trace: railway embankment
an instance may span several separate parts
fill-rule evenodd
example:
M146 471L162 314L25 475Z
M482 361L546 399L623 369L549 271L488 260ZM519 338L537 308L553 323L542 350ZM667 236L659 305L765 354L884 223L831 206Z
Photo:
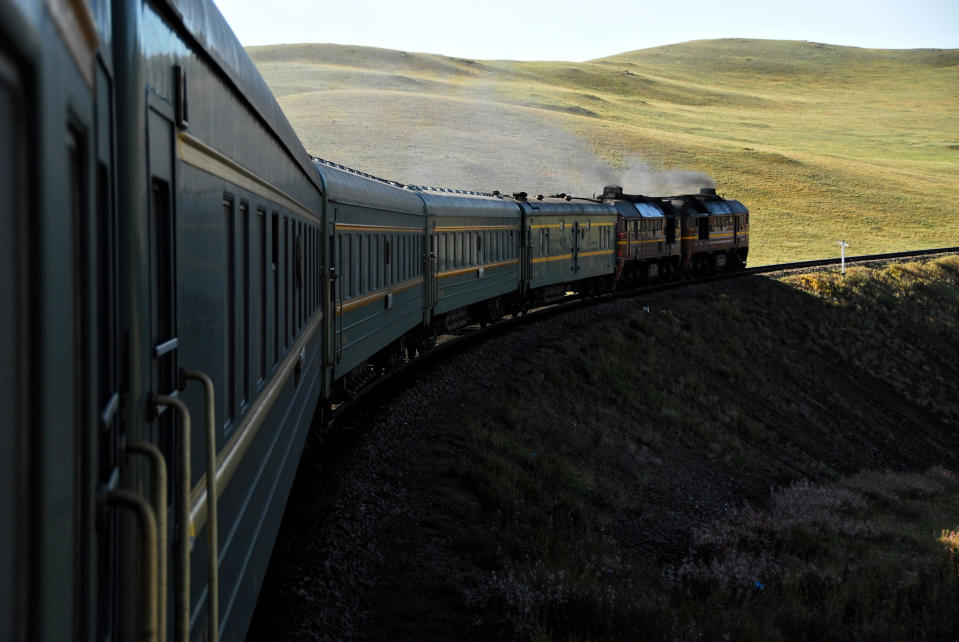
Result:
M959 629L959 396L959 257L850 269L844 277L832 269L775 277L753 276L577 309L483 342L390 392L389 404L356 415L350 428L312 442L303 459L251 632L251 639L744 639L955 638Z

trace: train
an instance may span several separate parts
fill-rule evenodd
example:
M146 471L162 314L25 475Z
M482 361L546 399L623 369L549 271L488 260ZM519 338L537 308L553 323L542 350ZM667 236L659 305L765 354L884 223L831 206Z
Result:
M385 180L309 155L227 23L210 0L0 0L0 187L5 198L0 236L0 395L8 409L0 436L0 638L8 640L241 640L245 637L305 440L316 419L382 372L430 348L438 335L472 323L490 323L541 304L691 273L742 268L748 254L749 212L742 204L711 191L670 197L631 195L613 185L591 198L491 193L423 187Z

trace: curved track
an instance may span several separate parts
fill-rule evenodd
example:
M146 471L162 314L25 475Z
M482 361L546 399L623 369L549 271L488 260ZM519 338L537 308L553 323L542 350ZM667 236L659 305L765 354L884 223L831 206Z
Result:
M337 406L315 427L324 430L335 428L359 406L374 393L391 387L397 377L411 376L456 352L485 339L506 332L520 325L534 322L565 311L617 298L625 298L715 281L755 275L789 271L800 271L841 264L841 258L833 258L756 266L737 271L652 284L637 288L604 294L587 298L572 296L567 300L534 309L525 314L506 318L492 325L470 325L452 334L439 337L436 346L415 359L407 361L395 369L385 373L360 391L354 399ZM887 261L928 256L959 253L959 246L943 248L845 257L845 263L851 265L877 261Z

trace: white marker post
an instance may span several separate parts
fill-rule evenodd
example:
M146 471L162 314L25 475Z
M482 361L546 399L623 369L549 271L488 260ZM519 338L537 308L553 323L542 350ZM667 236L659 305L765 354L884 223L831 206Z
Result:
M841 248L841 273L845 275L845 249L849 245L844 240L837 242Z

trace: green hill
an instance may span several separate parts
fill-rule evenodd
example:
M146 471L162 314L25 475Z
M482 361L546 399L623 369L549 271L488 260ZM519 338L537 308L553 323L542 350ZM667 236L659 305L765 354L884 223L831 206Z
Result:
M404 182L507 191L597 193L608 182L619 182L629 191L657 193L695 189L714 180L720 192L744 201L753 213L751 264L834 255L838 239L848 240L851 254L959 244L959 223L949 199L959 185L959 50L869 50L801 42L714 39L637 51L585 63L480 61L360 47L305 45L254 47L249 52L307 147L313 154Z

